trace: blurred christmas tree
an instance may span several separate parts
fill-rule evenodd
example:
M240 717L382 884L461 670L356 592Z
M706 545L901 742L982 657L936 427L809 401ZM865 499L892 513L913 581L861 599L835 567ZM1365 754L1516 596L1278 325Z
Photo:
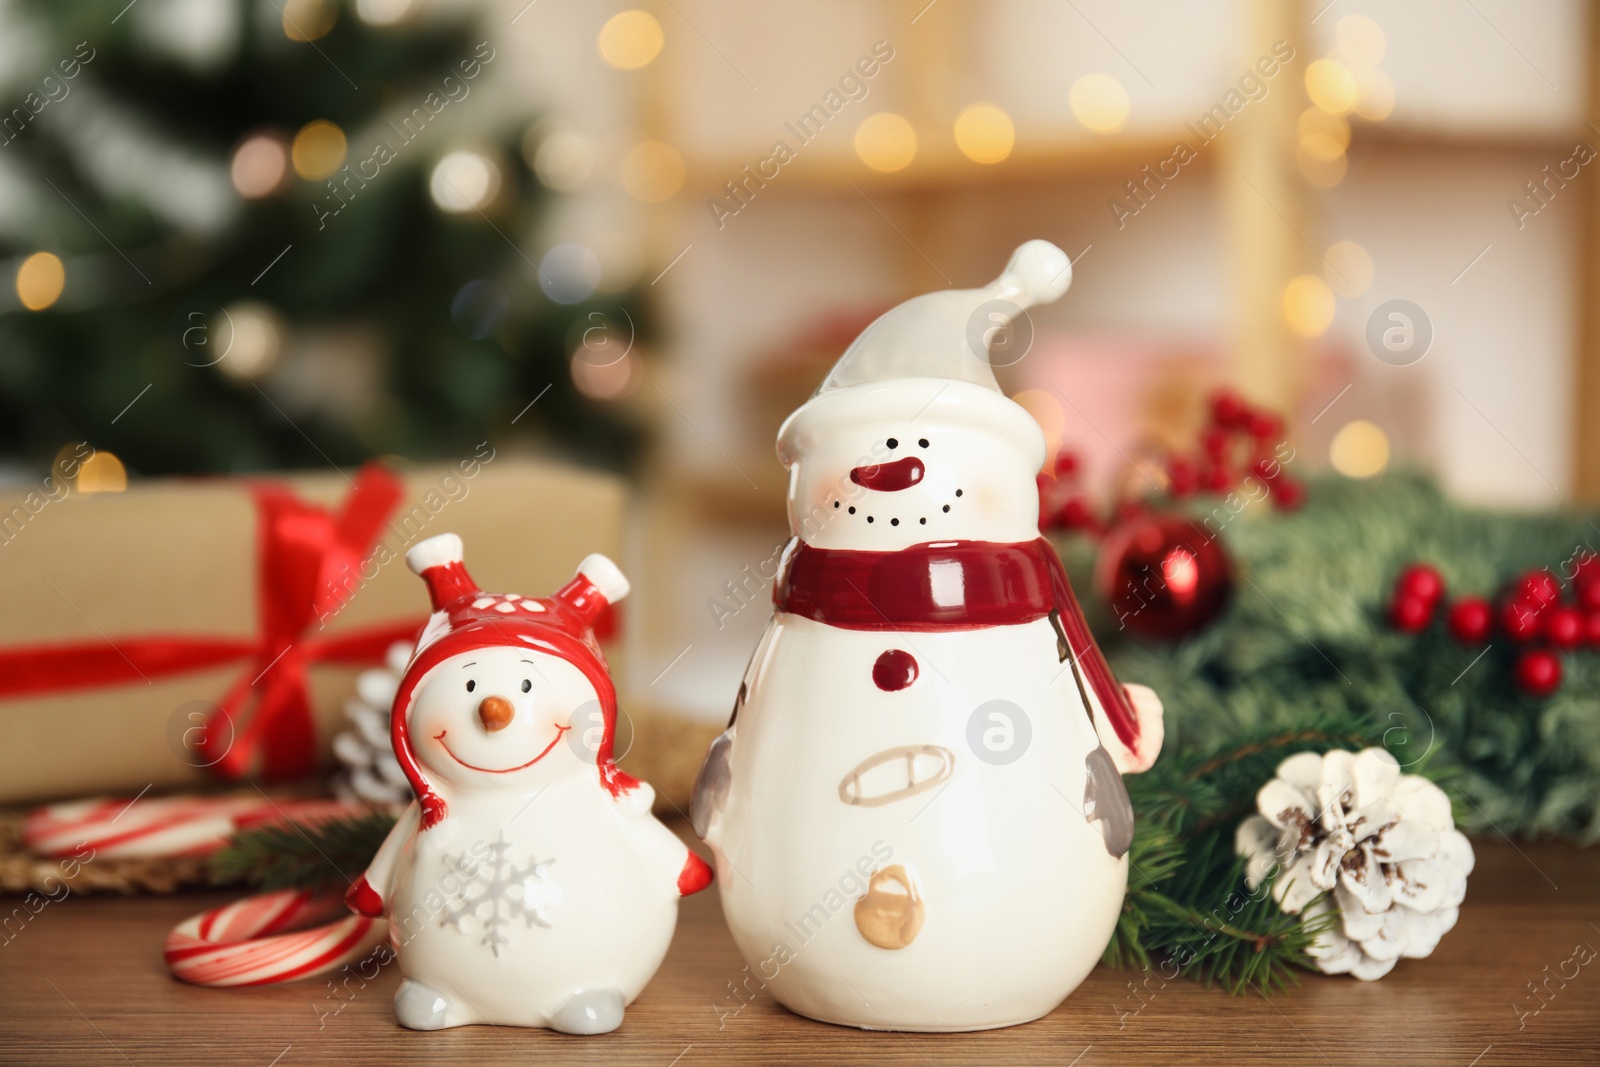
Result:
M541 257L518 244L540 217L542 191L521 152L530 117L511 114L490 88L500 55L489 34L455 4L448 15L418 17L409 0L155 0L60 4L43 1L0 5L0 259L16 289L0 296L0 450L15 460L45 462L65 444L86 440L143 473L240 470L344 464L385 452L419 458L468 454L479 441L543 435L570 452L620 467L637 445L638 429L622 415L583 396L567 361L576 348L617 353L632 339L632 309L596 291L599 263L586 248L563 244Z

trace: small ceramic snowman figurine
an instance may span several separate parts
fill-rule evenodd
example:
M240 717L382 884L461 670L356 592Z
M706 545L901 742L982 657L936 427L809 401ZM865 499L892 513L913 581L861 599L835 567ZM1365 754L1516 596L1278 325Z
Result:
M1161 704L1149 689L1119 686L1090 635L1057 556L1039 532L1036 481L1047 447L1036 421L1000 392L987 357L988 332L1068 288L1071 263L1057 247L1037 240L1020 247L1000 278L983 289L924 294L887 312L858 336L814 396L779 431L778 452L789 473L790 542L774 592L775 613L748 667L728 730L713 744L696 786L692 819L714 852L724 909L737 944L775 997L792 1010L820 1020L874 1029L967 1031L1021 1023L1051 1012L1091 970L1111 936L1124 895L1133 816L1119 774L1149 767L1162 741Z
M427 1030L477 1023L547 1027L576 1035L612 1031L663 959L675 927L678 898L710 884L711 869L650 814L653 791L612 764L617 698L591 627L602 608L626 595L629 584L614 564L600 554L586 557L573 580L549 599L484 594L465 572L460 538L450 533L418 543L406 561L426 581L434 610L395 695L390 725L395 752L417 795L346 899L358 913L387 916L403 980L395 996L395 1016L404 1027Z

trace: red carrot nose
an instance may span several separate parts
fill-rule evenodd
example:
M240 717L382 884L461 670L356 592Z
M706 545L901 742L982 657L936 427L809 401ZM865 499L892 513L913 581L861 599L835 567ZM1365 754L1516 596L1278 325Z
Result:
M849 475L853 483L869 489L888 492L904 490L922 481L925 469L923 463L914 456L889 463L854 468Z

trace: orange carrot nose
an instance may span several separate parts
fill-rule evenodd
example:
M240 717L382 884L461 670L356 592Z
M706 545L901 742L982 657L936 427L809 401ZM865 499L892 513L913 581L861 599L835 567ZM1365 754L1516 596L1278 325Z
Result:
M499 731L509 725L514 715L514 707L508 699L498 696L490 696L483 699L478 706L478 715L485 730L491 733Z

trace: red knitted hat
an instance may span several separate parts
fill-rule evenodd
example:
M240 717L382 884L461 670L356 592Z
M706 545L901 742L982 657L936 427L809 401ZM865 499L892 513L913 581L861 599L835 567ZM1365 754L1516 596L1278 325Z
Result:
M615 564L599 553L584 558L574 578L549 599L483 593L464 568L462 541L456 534L443 534L418 543L407 552L407 565L427 583L433 611L398 687L390 715L393 749L421 804L423 830L435 825L447 815L445 802L433 789L417 761L409 733L408 715L418 687L435 666L457 654L490 647L531 647L576 665L595 689L603 716L603 735L596 755L601 785L615 796L638 784L612 763L617 704L615 690L592 627L604 607L625 597L630 585Z

